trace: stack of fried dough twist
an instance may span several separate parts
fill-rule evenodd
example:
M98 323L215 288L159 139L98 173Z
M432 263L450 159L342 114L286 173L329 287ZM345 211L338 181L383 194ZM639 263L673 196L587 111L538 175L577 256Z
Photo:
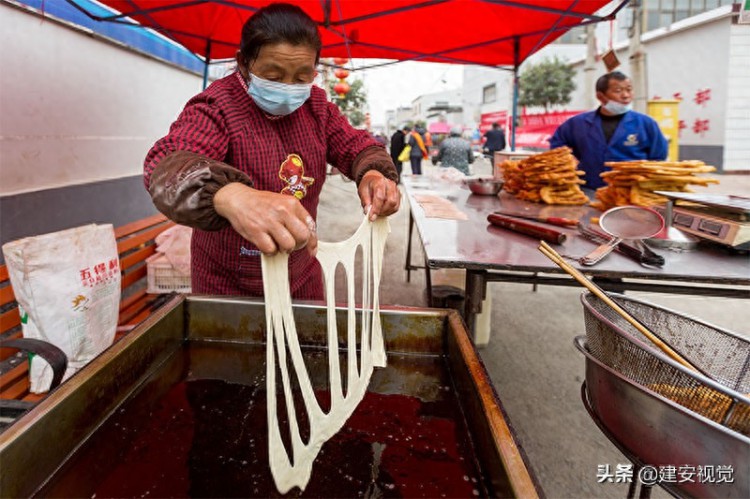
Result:
M730 396L708 386L677 386L666 383L656 383L647 385L655 392L674 401L690 410L741 433L750 436L750 406L741 402L735 404L735 400Z
M520 199L535 202L543 202L549 204L576 205L583 205L588 203L588 197L580 190L580 185L586 183L580 178L585 172L576 169L578 162L572 154L571 149L563 146L517 161L505 161L502 166L505 181L504 190Z
M712 172L716 170L713 166L707 165L703 162L695 160L671 162L665 161L640 160L639 161L608 162L604 164L613 170L600 174L607 185L596 190L596 201L592 202L592 206L604 211L615 206L629 205L648 206L662 205L667 201L666 197L657 194L653 191L692 192L687 186L691 184L705 186L711 183L719 183L715 178L700 178L694 174Z

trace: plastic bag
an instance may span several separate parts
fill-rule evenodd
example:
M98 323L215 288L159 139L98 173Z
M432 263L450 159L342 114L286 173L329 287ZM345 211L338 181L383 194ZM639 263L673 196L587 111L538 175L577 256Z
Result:
M409 161L411 150L411 145L406 145L400 154L399 153L398 160L401 162L405 162Z
M61 348L68 357L68 368L63 379L68 378L111 344L114 338L119 313L120 291L120 272L117 245L112 225L98 225L92 224L58 232L26 238L7 243L2 247L12 287L18 303L24 337L44 340ZM48 391L52 378L52 368L41 357L32 357L30 369L30 389L33 394Z
M174 269L182 275L187 276L191 276L191 246L192 228L181 225L174 225L160 234L155 238L156 248L156 252L164 254L167 259Z

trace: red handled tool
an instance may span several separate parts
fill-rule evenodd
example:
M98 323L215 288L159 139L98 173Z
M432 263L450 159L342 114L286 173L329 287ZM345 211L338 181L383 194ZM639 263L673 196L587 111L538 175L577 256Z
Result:
M562 232L515 218L509 217L496 213L488 214L487 220L493 225L538 238L547 242L557 244L561 244L566 240L567 236Z
M549 217L526 214L522 214L503 212L499 211L494 213L499 215L532 220L553 225L565 227L576 227L578 223L578 219L573 219L558 217Z

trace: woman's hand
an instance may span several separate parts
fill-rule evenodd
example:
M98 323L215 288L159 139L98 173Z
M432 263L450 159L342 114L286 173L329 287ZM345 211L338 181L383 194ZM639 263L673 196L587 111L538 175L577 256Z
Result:
M244 238L255 245L262 253L271 255L281 251L288 253L305 246L313 256L317 247L317 236L315 230L315 222L299 201L292 196L255 189L239 183L231 183L216 191L213 202L217 213L227 219L235 230Z
M395 182L386 178L379 172L375 170L370 170L364 174L358 188L359 197L365 212L371 207L369 216L370 221L374 221L378 216L388 216L399 210L401 199L401 194Z

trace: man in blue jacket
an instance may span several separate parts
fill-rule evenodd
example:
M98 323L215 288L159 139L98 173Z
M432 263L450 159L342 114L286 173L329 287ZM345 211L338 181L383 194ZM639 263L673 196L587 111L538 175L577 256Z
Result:
M599 174L610 169L603 164L610 161L624 161L648 159L655 160L665 160L668 150L667 142L655 121L650 117L632 110L632 84L628 77L620 72L615 71L601 76L596 83L596 96L602 105L596 110L580 114L569 119L558 127L550 141L550 148L568 146L579 161L579 168L585 171L586 188L596 189L605 185Z

